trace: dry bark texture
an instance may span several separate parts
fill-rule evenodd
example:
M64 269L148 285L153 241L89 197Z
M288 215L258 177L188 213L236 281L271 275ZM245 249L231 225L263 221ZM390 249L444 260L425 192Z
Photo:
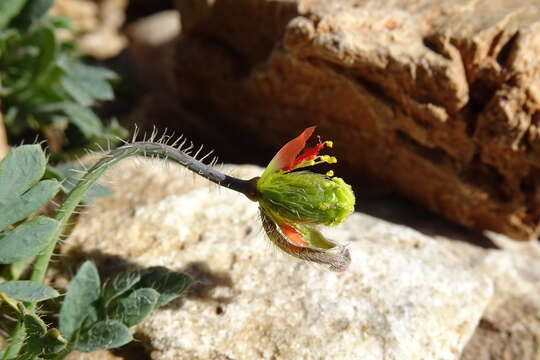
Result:
M540 37L540 3L535 0L458 0L449 2L424 0L363 1L291 0L228 0L200 1L178 0L185 34L177 46L175 75L178 98L189 107L217 120L223 127L242 128L265 145L277 146L307 125L318 124L320 133L336 142L339 159L355 173L357 180L370 176L448 218L470 227L495 230L517 239L533 239L540 234Z

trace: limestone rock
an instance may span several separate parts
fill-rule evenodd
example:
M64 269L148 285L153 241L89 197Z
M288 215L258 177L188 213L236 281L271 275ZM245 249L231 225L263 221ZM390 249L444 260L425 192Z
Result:
M343 168L353 175L357 183L371 177L438 213L465 226L496 231L518 239L531 239L540 236L540 89L540 3L535 0L461 0L449 2L425 0L366 1L348 0L333 1L321 0L178 0L180 13L190 22L179 42L174 60L177 98L184 106L205 116L225 133L236 134L266 146L278 146L308 125L317 124L321 134L334 140Z
M537 243L524 245L520 248L503 251L489 251L481 262L476 263L477 269L486 274L494 281L495 289L495 294L480 322L478 327L463 353L462 360L517 359L532 360L540 358L540 302L537 297L540 292L540 249Z
M118 270L127 265L138 267L161 265L191 273L199 282L184 298L154 313L137 328L138 336L150 350L153 359L373 359L458 359L492 296L492 282L480 272L472 270L469 263L454 254L446 245L407 227L393 224L363 214L354 214L344 225L327 232L331 238L350 242L352 264L346 273L337 273L287 256L270 247L257 220L257 206L239 194L209 186L204 180L196 179L174 166L139 159L120 163L108 173L109 183L115 192L112 197L99 200L81 215L76 226L61 248L65 255L94 259L103 273ZM224 171L246 179L261 173L260 167L228 167Z

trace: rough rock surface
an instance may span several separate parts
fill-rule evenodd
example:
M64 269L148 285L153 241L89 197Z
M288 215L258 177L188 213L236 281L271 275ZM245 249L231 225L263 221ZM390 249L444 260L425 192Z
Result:
M76 40L83 53L102 59L111 57L117 55L126 45L126 38L120 33L120 29L124 23L125 17L125 11L128 4L128 0L56 0L51 11L52 14L69 16L74 22L75 34L68 32L63 32L61 35L68 38L75 35Z
M194 178L174 165L167 166L146 160L120 162L107 176L115 193L111 198L100 199L83 213L73 231L62 247L62 253L77 257L93 258L103 272L119 270L124 266L143 267L157 265L190 272L199 282L186 297L151 315L137 330L138 336L148 348L153 359L448 359L458 359L492 296L492 281L481 272L474 271L469 261L473 256L463 257L446 245L407 227L393 224L363 214L354 214L344 225L327 232L332 238L349 241L353 262L346 273L333 273L323 268L288 257L270 246L258 223L256 204L233 192L209 186L206 181ZM226 167L225 171L247 179L263 171L256 167Z
M488 251L479 261L463 252L463 257L468 257L471 262L475 263L477 270L489 275L494 282L495 288L495 294L480 322L476 331L463 353L462 360L519 359L533 360L540 358L540 302L538 298L540 291L540 247L536 243L514 248L505 243L499 245L507 247L507 251Z
M178 8L186 25L178 45L175 59L177 99L188 108L205 116L225 133L237 134L240 128L248 139L275 147L307 125L318 124L321 133L335 141L343 164L359 182L369 176L446 217L469 227L494 230L517 239L537 238L540 232L540 61L540 3L535 0L458 0L454 1L408 0L381 1L377 0L219 0L211 1L179 0Z

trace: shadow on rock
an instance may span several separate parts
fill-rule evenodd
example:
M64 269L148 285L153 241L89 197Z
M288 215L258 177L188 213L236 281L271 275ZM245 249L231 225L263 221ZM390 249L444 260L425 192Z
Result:
M168 270L189 274L195 281L184 295L172 301L163 308L174 309L181 307L185 298L201 301L205 301L214 302L220 304L229 304L232 300L232 296L214 296L214 290L218 287L222 287L233 288L233 281L229 274L225 272L215 271L211 270L207 263L198 261L188 263L179 269L171 268ZM128 259L115 255L105 253L100 250L94 250L89 252L85 251L79 247L74 247L69 252L62 262L58 262L53 265L58 274L71 279L73 277L81 263L87 260L91 260L96 264L101 279L105 281L119 273L129 270L143 270L151 266L144 267Z

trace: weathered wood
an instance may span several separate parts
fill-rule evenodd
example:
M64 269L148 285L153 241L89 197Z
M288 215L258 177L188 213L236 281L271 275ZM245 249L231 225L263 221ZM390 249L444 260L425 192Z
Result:
M522 240L536 238L540 233L540 5L537 0L460 0L451 2L420 0L369 1L347 0L336 1L318 0L217 0L204 2L203 16L194 17L186 10L188 1L179 1L183 19L189 19L190 26L177 47L175 75L179 101L218 119L227 127L241 127L254 135L254 139L275 147L306 126L318 123L320 133L336 141L339 158L360 179L370 176L446 217L469 227L494 230Z

